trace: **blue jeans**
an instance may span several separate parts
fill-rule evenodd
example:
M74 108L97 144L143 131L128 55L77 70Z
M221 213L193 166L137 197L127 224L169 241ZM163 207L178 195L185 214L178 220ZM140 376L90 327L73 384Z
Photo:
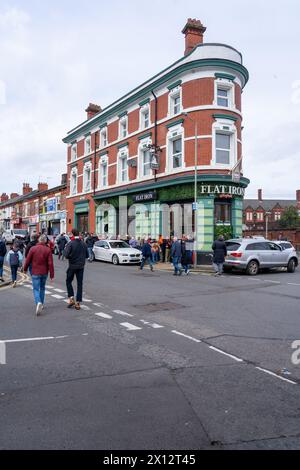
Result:
M223 267L224 263L213 263L213 266L216 274L217 273L222 274L223 272Z
M93 258L93 248L92 247L88 247L89 260L92 260Z
M179 266L181 259L182 258L178 256L174 256L172 257L172 261L174 268L174 273L177 274L181 269L181 267Z
M4 257L2 256L0 256L0 278L4 277L3 276L3 269Z
M45 296L45 288L47 279L47 275L32 275L32 282L35 304L41 303L44 304Z
M17 279L17 273L19 266L17 265L15 266L11 266L11 274L12 280L14 283Z
M155 265L159 260L159 253L157 252L152 252L152 260Z
M153 265L152 257L150 256L146 258L144 257L142 257L141 266L140 264L140 269L144 269L142 268L144 267L146 260L151 268Z

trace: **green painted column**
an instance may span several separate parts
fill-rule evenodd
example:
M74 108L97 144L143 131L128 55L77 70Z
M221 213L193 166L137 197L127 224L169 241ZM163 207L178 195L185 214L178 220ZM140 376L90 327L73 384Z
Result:
M243 200L241 199L233 199L232 204L232 221L233 233L233 237L242 237L243 216Z
M208 197L198 198L197 223L197 251L211 251L211 247L214 240L214 197Z

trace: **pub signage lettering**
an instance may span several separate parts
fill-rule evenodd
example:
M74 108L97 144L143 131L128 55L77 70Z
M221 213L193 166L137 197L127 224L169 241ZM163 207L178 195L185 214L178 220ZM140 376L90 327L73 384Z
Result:
M199 189L200 194L210 194L217 195L222 196L220 195L237 196L244 196L245 194L245 189L241 187L237 186L222 184L218 185L201 185Z
M152 201L157 199L157 192L153 191L151 192L150 192L133 196L133 202L137 203L139 202Z

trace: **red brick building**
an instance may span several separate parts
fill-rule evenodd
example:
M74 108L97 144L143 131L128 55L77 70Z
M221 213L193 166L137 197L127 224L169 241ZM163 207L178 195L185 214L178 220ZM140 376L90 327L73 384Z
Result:
M10 196L4 193L0 196L0 230L25 229L30 233L43 231L53 235L66 230L66 196L67 192L66 175L63 175L61 185L50 189L46 183L39 183L37 189L33 190L28 183L24 183L21 196L13 192Z
M63 140L67 144L68 186L67 205L68 231L74 225L82 231L92 231L102 235L123 235L120 221L123 216L123 205L127 210L127 233L133 228L135 236L150 235L155 238L161 232L177 233L179 229L197 234L197 251L205 253L210 250L217 225L230 227L233 237L242 234L243 195L250 181L243 177L233 181L232 170L242 159L242 91L248 80L248 70L244 67L242 56L236 49L224 44L204 43L203 38L206 29L199 20L189 19L183 30L185 38L185 52L182 58L104 109L91 103L87 109L87 119L70 131ZM163 206L175 204L179 212L179 216L172 210L167 217L167 229L165 223ZM197 210L192 212L192 204L195 200L195 165L196 153ZM188 226L182 219L181 208L190 214Z

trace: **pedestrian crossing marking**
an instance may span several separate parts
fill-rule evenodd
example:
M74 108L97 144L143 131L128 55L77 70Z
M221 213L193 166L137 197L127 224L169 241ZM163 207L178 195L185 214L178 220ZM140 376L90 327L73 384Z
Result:
M112 316L108 314L100 312L101 313L95 313L96 316L106 319L112 319Z
M122 323L119 324L122 326L124 326L127 330L132 331L137 330L141 330L142 328L126 322Z
M90 311L91 310L88 306L84 305L81 305L81 309L86 311Z
M61 289L55 288L54 287L54 291L60 293L65 293L67 292Z
M85 302L89 302L88 303L93 301L85 298L83 298L84 303Z
M64 297L58 294L51 294L52 297L58 299L64 299Z
M114 310L113 312L120 315L131 317L135 316L133 315L128 313L120 310Z
M143 320L139 320L144 324L147 325L155 329L158 329L163 328L165 327L156 323L151 323Z

